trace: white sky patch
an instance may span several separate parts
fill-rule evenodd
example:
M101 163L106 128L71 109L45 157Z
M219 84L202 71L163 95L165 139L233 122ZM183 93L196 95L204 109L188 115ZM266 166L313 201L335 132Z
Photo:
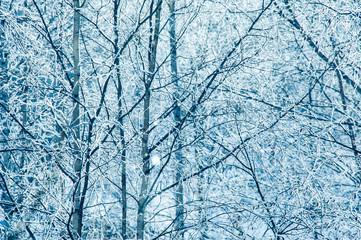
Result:
M152 156L151 160L154 165L156 165L160 163L160 157L157 155L153 155L155 156Z

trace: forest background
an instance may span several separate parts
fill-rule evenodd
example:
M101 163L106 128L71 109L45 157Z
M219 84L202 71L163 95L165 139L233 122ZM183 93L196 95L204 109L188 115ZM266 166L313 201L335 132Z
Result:
M361 68L361 3L356 0L72 0L0 0L0 238L5 239L247 239L361 239L360 207L361 161L360 157L361 129Z

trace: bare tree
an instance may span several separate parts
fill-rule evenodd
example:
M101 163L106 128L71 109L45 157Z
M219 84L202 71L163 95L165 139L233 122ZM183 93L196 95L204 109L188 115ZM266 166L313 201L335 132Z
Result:
M142 180L140 194L138 203L137 224L137 239L144 239L145 216L146 200L148 193L149 184L150 164L150 157L148 141L149 139L150 108L151 93L150 88L155 76L157 49L159 36L160 26L160 17L162 1L160 0L154 4L154 1L151 2L150 10L149 27L150 34L149 35L148 72L147 76L144 80L145 95L144 99L143 116L142 143L142 173L141 171ZM153 20L153 10L154 6L156 8L155 12L154 21Z
M178 139L175 148L180 150L175 152L176 168L176 173L175 180L176 182L180 181L184 174L183 170L184 166L181 142L180 139L181 131L181 127L180 123L182 118L184 115L179 104L181 90L178 83L177 57L177 45L176 28L175 1L171 0L169 3L170 19L170 28L169 32L170 36L170 47L171 51L170 55L171 59L171 77L175 87L174 95L175 105L173 113L174 115L174 120L178 128L175 133ZM178 186L175 194L176 210L176 215L175 226L174 228L176 232L179 232L179 238L184 240L184 234L183 232L185 216L184 215L183 183L181 181Z
M300 239L360 239L360 193L360 85L359 48L361 24L356 1L337 1L278 0L250 1L159 0L99 1L94 0L14 1L0 1L0 196L0 238L58 239Z

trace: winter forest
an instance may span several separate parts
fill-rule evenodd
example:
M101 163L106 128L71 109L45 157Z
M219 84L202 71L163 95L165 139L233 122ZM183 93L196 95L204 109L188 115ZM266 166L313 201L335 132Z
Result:
M133 239L142 240L159 239L190 240L275 239L361 239L361 3L357 0L0 0L0 239L91 239Z

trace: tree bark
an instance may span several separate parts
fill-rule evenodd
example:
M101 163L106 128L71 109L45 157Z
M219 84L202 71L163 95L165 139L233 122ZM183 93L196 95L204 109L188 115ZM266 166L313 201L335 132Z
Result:
M137 222L137 239L144 240L145 218L146 200L147 198L149 182L150 166L149 146L148 145L149 132L150 112L150 88L152 81L154 77L156 62L156 54L157 50L158 40L160 21L160 15L162 0L157 3L157 8L155 14L155 22L153 30L152 21L153 7L154 3L152 0L151 5L150 13L151 15L149 20L150 24L150 29L149 50L148 59L149 63L147 79L144 80L145 88L145 93L143 113L143 123L142 146L142 178L141 189L138 203Z
M72 219L73 233L77 239L81 237L83 210L81 207L81 175L82 165L80 149L78 140L80 140L80 130L79 123L80 125L79 113L80 115L79 107L79 103L80 99L79 94L79 88L80 68L79 63L80 59L79 46L80 21L79 6L79 0L73 0L74 7L74 11L73 42L73 66L74 76L72 94L74 105L72 116L72 123L71 125L74 136L74 142L73 146L75 159L74 162L74 169L76 177L75 188L73 198L73 217Z
M169 32L170 36L170 45L171 53L170 51L171 63L171 78L175 85L175 90L174 99L175 103L174 116L174 120L178 128L175 133L179 135L181 130L181 123L180 125L181 117L183 114L178 102L180 95L180 90L178 82L177 56L176 33L175 3L176 1L172 0L169 2L170 20L170 28ZM184 239L184 234L183 230L184 226L184 209L183 202L184 194L183 183L181 182L177 187L175 195L176 212L176 216L175 224L174 228L177 234L179 234L179 239ZM176 168L175 182L180 181L183 175L183 156L181 146L181 140L180 135L177 140L175 149L180 149L175 152Z
M115 41L114 43L115 65L116 72L117 90L118 109L118 113L119 133L121 141L121 169L122 167L121 174L121 184L122 188L121 192L122 204L122 218L121 235L123 239L127 239L127 200L126 193L127 189L126 178L126 154L124 132L123 126L122 109L122 85L120 73L120 62L119 39L118 20L119 4L119 0L115 0L114 3L114 13L113 13Z

